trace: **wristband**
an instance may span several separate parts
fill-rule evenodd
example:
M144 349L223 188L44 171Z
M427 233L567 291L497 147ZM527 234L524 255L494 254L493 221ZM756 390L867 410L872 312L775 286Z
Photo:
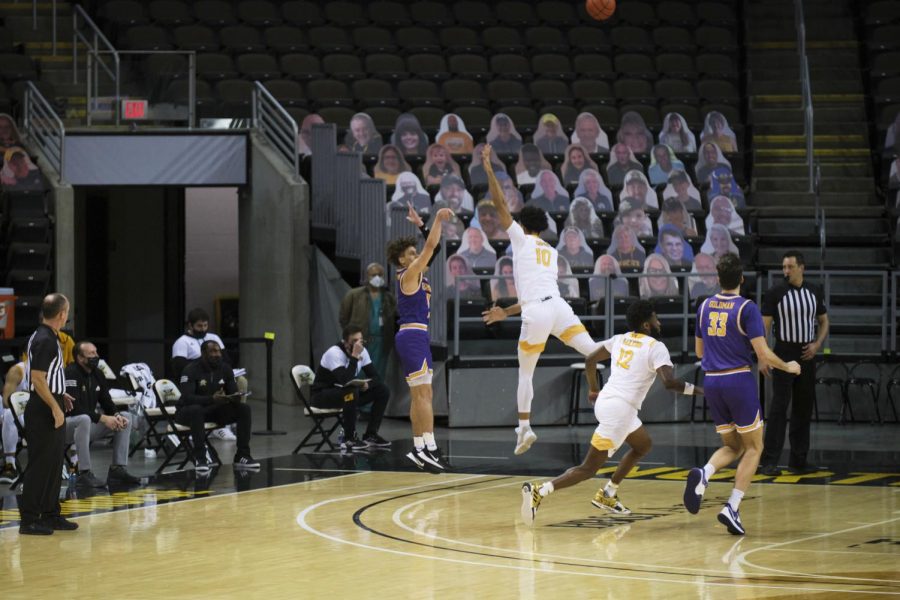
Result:
M692 395L694 394L695 386L691 383L685 382L684 385L684 389L683 394L686 395Z

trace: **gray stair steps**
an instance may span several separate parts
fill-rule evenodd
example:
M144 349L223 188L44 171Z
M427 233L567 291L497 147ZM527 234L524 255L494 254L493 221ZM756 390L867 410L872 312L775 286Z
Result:
M845 122L818 122L814 121L814 135L868 135L868 128L866 123L861 121ZM755 123L753 129L754 136L778 135L805 135L804 124L802 120L794 122Z
M835 234L856 235L883 234L887 233L887 224L885 219L871 218L826 218L826 231L828 235ZM815 220L811 218L797 218L793 219L777 218L764 218L757 219L756 230L759 235L780 234L805 234L813 230L818 231Z
M833 107L829 106L815 106L814 117L817 123L840 122L867 122L867 117L864 105L856 106ZM754 124L759 123L802 123L804 119L803 112L798 106L776 108L772 107L752 107L751 114L751 120Z
M819 190L823 193L861 193L874 194L876 187L871 177L850 178L831 178L821 177ZM794 177L754 177L753 190L759 192L806 192L808 181Z
M754 165L754 177L789 177L804 178L808 177L808 166L804 163L778 163L762 162ZM866 161L851 164L829 163L820 163L820 173L823 178L834 177L860 177L871 176L871 163Z
M825 268L844 269L870 269L887 268L891 262L891 256L886 248L874 247L870 248L846 247L831 251L826 251ZM765 246L758 249L757 262L760 267L767 268L778 268L781 264L784 253L792 249L798 250L806 256L810 262L814 262L814 257L818 256L819 248L814 246L783 245L785 246Z
M775 206L788 207L815 207L815 195L807 192L788 192L758 191L753 193L753 207L771 207ZM874 193L858 192L847 192L843 193L820 193L819 205L825 207L850 207L857 208L867 206L877 206L883 211L883 205Z
M812 217L814 213L814 204L802 206L794 205L779 205L759 206L754 204L754 213L758 218L771 217L785 218L804 217ZM869 217L873 218L882 217L885 213L884 207L879 205L869 205L867 206L831 206L825 207L827 218L848 217Z

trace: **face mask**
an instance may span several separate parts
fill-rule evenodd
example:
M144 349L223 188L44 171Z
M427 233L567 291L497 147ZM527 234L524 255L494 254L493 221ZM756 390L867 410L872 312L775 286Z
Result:
M206 332L204 331L200 331L191 329L190 334L193 337L197 339L202 339L206 336Z
M376 276L371 277L369 281L369 285L374 288L380 288L384 285L384 281L383 277L379 275L374 275Z
M215 357L216 358L210 357L208 357L207 360L208 365L213 369L217 369L220 366L221 362L221 358Z
M92 369L94 369L98 368L100 360L99 356L93 356L95 357L91 357L87 358L87 362L88 366Z

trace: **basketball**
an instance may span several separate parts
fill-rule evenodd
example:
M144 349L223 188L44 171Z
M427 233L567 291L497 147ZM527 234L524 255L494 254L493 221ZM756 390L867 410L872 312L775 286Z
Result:
M586 0L585 7L589 15L594 19L598 21L604 21L610 18L615 11L616 5L616 0Z

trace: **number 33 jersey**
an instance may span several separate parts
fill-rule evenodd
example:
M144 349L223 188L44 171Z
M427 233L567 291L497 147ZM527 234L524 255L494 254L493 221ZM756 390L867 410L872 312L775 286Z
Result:
M709 297L700 305L697 315L695 337L703 340L703 354L701 366L705 372L729 370L744 367L748 367L752 364L750 339L766 336L761 314L757 304L751 300L738 295L725 295L720 293Z
M559 296L558 279L558 255L557 250L535 235L527 235L518 223L514 222L507 230L510 240L513 256L513 273L519 300L521 304L546 298Z
M611 374L608 381L604 386L598 398L598 403L607 398L616 398L624 401L639 410L657 375L656 370L663 366L672 366L670 355L665 345L652 337L634 332L617 335L600 343L611 353Z

